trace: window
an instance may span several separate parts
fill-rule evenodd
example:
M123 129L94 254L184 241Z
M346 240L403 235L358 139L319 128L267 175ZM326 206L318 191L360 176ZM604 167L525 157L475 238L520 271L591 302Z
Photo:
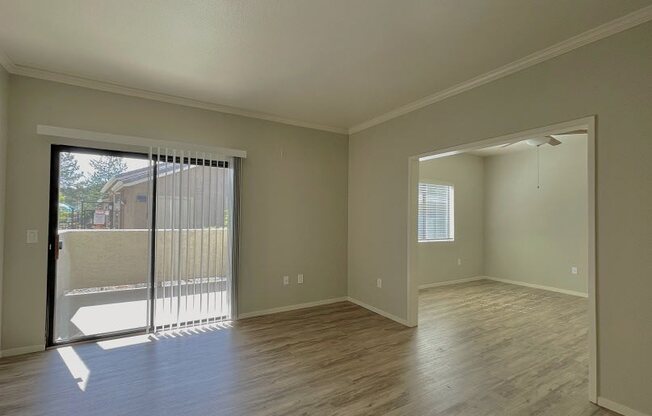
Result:
M454 189L452 185L448 185L424 183L419 183L418 192L418 242L441 241L454 241Z

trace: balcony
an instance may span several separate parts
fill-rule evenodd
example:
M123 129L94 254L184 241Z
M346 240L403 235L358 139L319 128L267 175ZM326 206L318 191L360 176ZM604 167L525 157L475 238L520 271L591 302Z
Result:
M55 328L55 342L142 328L148 325L149 280L150 268L148 252L150 232L141 229L119 230L60 230L59 235L60 246L57 269ZM230 300L227 295L225 273L229 264L222 264L222 256L207 256L208 252L220 253L227 248L228 235L223 227L199 230L157 230L155 242L155 322L157 326L167 326L181 322L213 318L228 315L230 308ZM202 263L202 258L215 259L209 264ZM173 257L181 260L173 262Z

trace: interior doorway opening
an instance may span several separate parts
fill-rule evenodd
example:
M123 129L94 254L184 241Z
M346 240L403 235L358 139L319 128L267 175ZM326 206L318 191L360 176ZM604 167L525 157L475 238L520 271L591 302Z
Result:
M576 321L586 332L586 347L581 352L588 363L587 380L590 401L597 401L597 350L595 312L595 192L594 117L582 119L485 140L453 148L443 149L412 157L409 162L408 261L408 320L411 326L419 323L419 289L429 291L431 302L445 302L434 295L456 283L468 288L474 285L488 289L487 281L496 286L515 287L520 296L533 296L533 302L521 304L521 308L532 306L536 292L526 292L541 289L557 292L554 296L574 296L565 299L572 303L577 298ZM506 297L495 302L518 304L507 298L515 294L504 290ZM564 172L576 172L572 178L564 177ZM421 312L432 315L433 309Z

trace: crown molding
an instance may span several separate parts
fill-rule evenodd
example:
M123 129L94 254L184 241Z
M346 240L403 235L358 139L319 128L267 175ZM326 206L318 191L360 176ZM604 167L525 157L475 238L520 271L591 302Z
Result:
M348 129L349 135L356 133L451 97L533 66L581 47L634 27L652 20L652 6L648 6L601 25L575 36L486 73L430 95L353 126Z
M9 57L1 50L0 51L0 66L4 67L5 70L10 73L14 73L16 69L15 65Z
M348 129L318 124L285 118L271 114L264 113L197 100L179 96L165 94L152 91L124 86L108 82L95 80L77 76L49 71L15 64L4 54L0 52L0 63L9 73L34 78L51 81L108 92L162 102L179 105L246 117L306 128L341 134L348 134Z
M341 134L353 134L470 90L507 76L563 54L652 20L652 5L606 23L508 64L390 111L348 128L329 126L285 118L279 116L172 95L114 84L109 82L101 81L14 64L8 56L0 50L0 63L9 73L130 96L246 117L306 128Z

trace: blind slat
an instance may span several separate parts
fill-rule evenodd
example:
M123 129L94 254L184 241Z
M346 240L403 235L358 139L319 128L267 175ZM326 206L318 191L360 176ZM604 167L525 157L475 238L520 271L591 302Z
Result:
M419 183L418 192L418 241L452 240L454 237L454 193L453 186L427 183Z

